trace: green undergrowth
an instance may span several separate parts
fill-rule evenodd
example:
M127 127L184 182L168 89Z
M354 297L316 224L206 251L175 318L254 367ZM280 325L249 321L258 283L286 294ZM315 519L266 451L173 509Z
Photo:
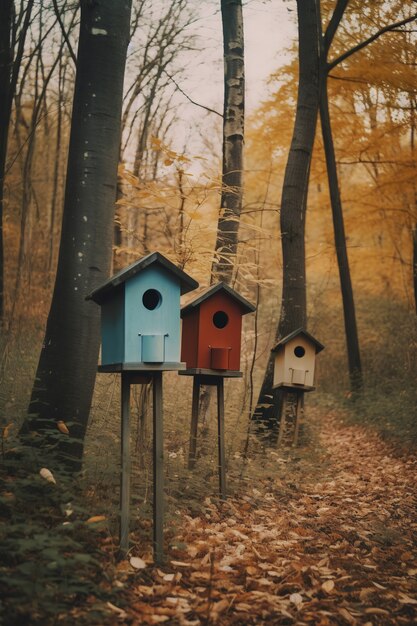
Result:
M115 558L111 551L103 552L102 546L106 545L109 535L107 521L86 521L92 517L92 512L82 490L82 486L76 478L66 475L55 473L47 478L41 476L42 464L33 456L33 451L19 448L17 442L8 441L3 453L0 475L0 598L0 624L6 626L68 624L107 624L106 601L114 601L118 590L113 586Z
M353 422L368 426L378 431L382 437L403 451L417 450L417 387L416 382L417 360L417 318L415 312L407 310L402 304L394 301L369 298L358 298L357 312L363 372L363 389L357 394L350 393L346 377L342 375L346 369L345 358L340 345L329 338L329 345L321 356L319 387L322 393L316 394L314 401L331 408L342 410L346 418ZM324 320L327 324L327 332L330 336L340 312L335 309L328 311Z
M400 384L396 387L389 389L375 387L366 389L353 401L345 400L344 405L351 421L366 425L377 430L384 439L404 452L417 451L417 392L415 388L404 389Z

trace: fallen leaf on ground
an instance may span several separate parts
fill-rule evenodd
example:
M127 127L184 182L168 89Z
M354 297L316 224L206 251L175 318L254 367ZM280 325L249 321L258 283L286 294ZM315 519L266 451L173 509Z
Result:
M129 561L131 566L136 569L142 569L146 568L146 564L144 560L139 557L131 557Z
M40 473L39 471L40 476L48 482L55 484L56 484L56 481L52 473L49 469L45 468L41 468Z
M101 522L106 520L106 516L102 515L95 515L97 516L93 516L87 519L85 523L88 524Z
M335 584L333 580L326 580L321 586L323 590L327 593L329 593L334 589L335 585Z

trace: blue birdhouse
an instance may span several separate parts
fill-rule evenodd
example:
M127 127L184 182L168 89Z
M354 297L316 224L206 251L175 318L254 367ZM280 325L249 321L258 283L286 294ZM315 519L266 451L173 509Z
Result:
M156 367L160 369L180 369L180 296L198 287L198 283L160 253L154 252L140 259L117 273L97 288L87 298L101 305L101 324L102 354L100 371L119 371L133 369L152 369Z

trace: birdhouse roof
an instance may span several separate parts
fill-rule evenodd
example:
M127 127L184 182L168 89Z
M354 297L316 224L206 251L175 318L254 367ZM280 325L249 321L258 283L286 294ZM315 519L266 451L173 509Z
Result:
M318 353L324 349L324 345L314 338L312 335L302 328L299 328L281 339L278 342L272 350L273 352L278 350L282 346L283 346L293 339L300 335L302 335L309 341L314 344L316 349L316 353Z
M192 300L181 309L181 318L195 308L200 306L204 301L221 291L225 293L237 302L240 306L243 314L255 311L256 307L249 302L238 293L226 284L221 282L213 286L204 289L197 297Z
M102 303L109 293L134 276L150 266L154 264L159 265L171 273L180 283L181 295L193 290L199 286L198 282L192 278L168 259L158 252L153 252L143 257L120 271L111 277L94 290L87 296L87 300L91 299L100 304Z

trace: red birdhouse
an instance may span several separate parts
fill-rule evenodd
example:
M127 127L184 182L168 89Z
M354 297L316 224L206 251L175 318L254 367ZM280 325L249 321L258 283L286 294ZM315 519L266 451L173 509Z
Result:
M240 359L242 316L255 310L255 307L234 290L224 283L220 283L207 289L181 309L181 316L183 320L181 360L186 362L187 369L216 370L223 370L238 371L240 367Z

